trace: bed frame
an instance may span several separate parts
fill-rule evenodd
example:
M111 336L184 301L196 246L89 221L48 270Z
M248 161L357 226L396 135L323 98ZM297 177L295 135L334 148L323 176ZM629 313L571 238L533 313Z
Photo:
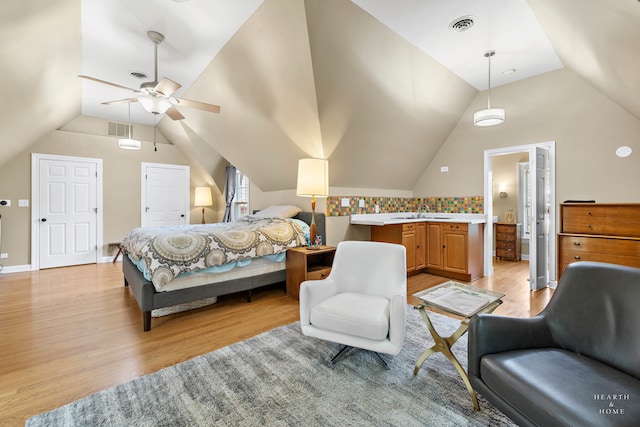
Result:
M143 329L148 332L151 328L151 314L152 310L168 307L180 304L198 301L206 298L220 296L243 291L248 291L247 302L251 302L251 290L268 285L284 282L286 278L286 270L279 271L248 277L194 287L162 292L157 292L153 284L146 279L125 253L123 259L124 286L129 287L134 295L143 314ZM318 235L326 236L325 231L325 214L315 214ZM311 220L311 213L301 212L293 218L302 220L309 224Z

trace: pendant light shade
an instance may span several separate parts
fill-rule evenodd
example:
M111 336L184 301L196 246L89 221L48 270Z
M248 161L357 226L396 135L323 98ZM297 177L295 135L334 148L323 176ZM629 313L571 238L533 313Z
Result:
M128 107L128 138L124 138L118 139L118 147L122 149L133 150L141 150L141 141L132 139L132 128L130 118L130 110L131 105L129 102Z
M493 126L501 124L505 121L505 110L502 108L486 108L478 111L474 113L474 125L480 127Z
M495 51L491 50L486 52L484 55L488 60L489 64L488 69L488 101L487 108L474 112L474 126L483 127L495 126L504 123L506 114L505 109L501 108L491 108L491 57L495 55Z
M132 139L119 139L118 142L118 147L122 149L133 150L140 150L141 148L141 141Z

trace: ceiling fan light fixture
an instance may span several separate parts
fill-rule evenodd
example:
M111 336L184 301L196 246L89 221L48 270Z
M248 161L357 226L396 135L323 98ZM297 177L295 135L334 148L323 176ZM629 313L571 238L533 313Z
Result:
M473 122L474 126L481 127L487 127L499 125L504 123L506 115L505 109L501 108L491 108L491 57L495 55L495 50L490 50L484 53L484 57L488 58L488 101L486 109L479 110L474 113Z
M164 114L173 104L167 99L151 95L146 96L142 96L138 98L138 102L142 105L145 110L153 114Z

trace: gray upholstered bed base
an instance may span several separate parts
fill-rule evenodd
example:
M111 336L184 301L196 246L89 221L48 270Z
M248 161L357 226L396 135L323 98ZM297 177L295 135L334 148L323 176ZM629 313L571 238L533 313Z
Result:
M238 279L165 292L157 292L152 283L144 278L142 274L130 260L125 252L123 259L124 285L129 287L134 295L143 314L143 329L148 332L151 328L151 311L157 309L200 300L211 297L224 295L237 292L248 291L247 301L251 302L251 290L261 287L286 281L286 271L284 270ZM317 235L325 236L325 219L324 214L316 214ZM311 213L302 212L295 217L310 224L311 218Z

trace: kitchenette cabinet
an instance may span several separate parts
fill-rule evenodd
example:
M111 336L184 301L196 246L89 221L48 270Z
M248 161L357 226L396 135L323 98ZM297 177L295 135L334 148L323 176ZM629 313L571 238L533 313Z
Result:
M424 272L463 281L472 281L484 275L484 228L488 218L482 214L427 212L397 212L380 214L353 214L350 218L350 224L358 226L369 226L371 240L405 245L407 257L407 273ZM491 223L496 222L498 218L491 218Z
M473 281L483 276L484 224L449 223L428 222L426 230L427 250L425 271L429 273L466 281Z
M407 272L412 272L418 270L422 270L425 266L425 222L413 222L409 223L394 224L372 227L371 234L371 240L374 241L402 244L406 249L406 264Z

